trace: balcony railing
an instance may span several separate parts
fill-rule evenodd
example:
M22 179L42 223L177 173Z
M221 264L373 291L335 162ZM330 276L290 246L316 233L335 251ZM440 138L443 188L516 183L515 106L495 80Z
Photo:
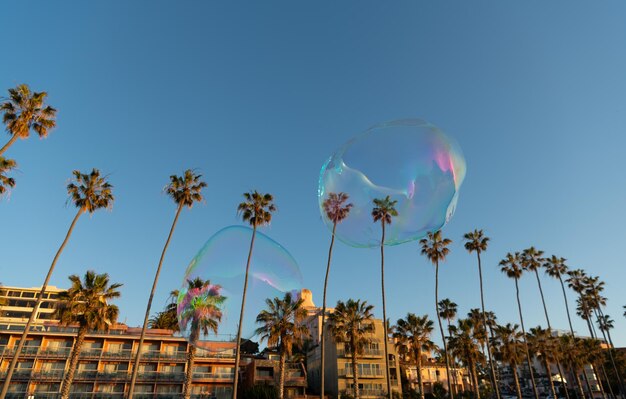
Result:
M218 373L202 373L194 372L193 375L193 379L215 379L234 380L234 372Z
M358 375L360 379L362 377L365 378L380 378L384 377L384 375L383 370L378 369L380 370L367 370L359 371ZM352 377L353 375L352 369L342 369L344 370L339 370L339 375L343 377Z
M360 354L357 356L362 357L383 357L384 353L379 349L374 349L370 348L368 349L364 349L363 354ZM345 357L351 357L351 351L343 349L338 349L337 352L338 356Z
M369 398L386 398L386 391L385 391L381 389L359 389L360 396L364 398L366 397ZM355 394L353 388L349 388L345 390L345 394L353 395Z

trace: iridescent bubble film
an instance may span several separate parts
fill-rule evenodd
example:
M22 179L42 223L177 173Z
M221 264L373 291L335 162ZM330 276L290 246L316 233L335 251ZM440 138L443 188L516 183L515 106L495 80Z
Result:
M241 306L245 272L248 253L253 230L243 226L230 226L219 231L209 239L190 262L180 287L177 302L177 313L181 334L191 343L197 347L212 351L227 350L219 342L235 341ZM255 321L260 311L266 308L266 298L283 297L286 292L299 292L302 288L302 276L296 261L286 249L266 235L257 230L250 267L242 334L242 339L251 339L258 342L258 337L254 337L254 331L258 326ZM192 284L198 278L210 284ZM217 328L217 333L213 332L213 327Z
M374 224L371 214L374 199L389 196L398 201L395 207L399 214L386 229L385 245L395 245L421 238L429 232L438 230L448 222L454 213L460 187L465 176L466 166L462 152L457 143L432 124L418 119L392 121L378 125L353 138L335 152L322 167L319 181L318 194L320 210L325 224L332 230L333 224L324 213L323 204L329 193L347 193L353 206L347 218L337 225L336 237L354 247L372 247L381 245L381 222Z

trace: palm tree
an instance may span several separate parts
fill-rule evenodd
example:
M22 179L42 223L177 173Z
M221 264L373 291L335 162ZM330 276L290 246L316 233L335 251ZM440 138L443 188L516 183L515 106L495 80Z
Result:
M478 344L473 337L473 331L474 326L471 319L460 319L458 322L458 326L453 329L453 334L451 333L449 344L450 352L452 355L461 359L467 368L470 374L475 393L477 399L480 399L480 393L477 369L477 365L482 359L482 355Z
M447 246L453 242L447 238L442 238L441 232L440 230L434 233L429 232L427 238L428 239L420 239L421 250L421 254L426 256L435 266L436 271L435 278L435 308L442 341L443 341L445 357L448 391L452 399L454 399L454 393L452 389L449 359L447 345L438 309L438 278L439 262L443 262L449 253Z
M173 290L170 294L170 301L166 305L163 311L158 312L155 316L149 320L149 328L154 329L167 329L176 332L180 331L178 322L177 307L176 299L178 298L179 290Z
M445 298L438 302L438 308L439 316L447 320L448 336L450 337L452 336L451 321L456 317L458 305L450 300L449 298ZM458 384L456 376L456 370L457 366L453 356L452 361L452 366L453 370L452 374L453 386L456 390Z
M584 399L585 396L582 384L580 380L580 375L579 371L583 369L583 374L586 379L586 374L584 371L584 366L586 362L583 358L583 354L581 351L581 347L580 338L569 336L571 335L565 335L560 337L559 338L559 350L565 363L573 372L580 397L580 398Z
M562 276L568 274L568 268L566 264L565 265L566 259L564 258L560 258L554 255L553 255L544 262L544 266L548 275L559 280L562 290L567 313L568 320L572 337L574 337L574 332L571 320L567 298L564 284Z
M0 197L7 192L15 186L15 180L12 178L7 176L8 171L9 172L17 166L15 160L9 159L3 158L5 157L0 156Z
M481 302L484 330L487 331L487 323L485 311L484 296L481 260L481 253L487 250L490 238L484 235L482 230L475 229L474 231L464 234L464 238L465 242L464 247L469 253L476 252L478 263L480 290ZM491 375L491 381L496 394L496 399L500 399L500 392L496 376L495 369L492 359L492 352L489 344L489 340L485 338Z
M424 351L428 353L434 348L434 343L430 340L430 336L434 328L433 320L429 320L428 315L418 316L412 313L408 313L405 319L398 319L394 335L396 342L396 346L403 347L408 351L412 352L412 356L416 364L420 398L424 399L424 392L422 376L422 354Z
M358 356L363 354L365 346L371 342L371 334L374 330L372 310L373 306L364 301L348 299L346 303L339 301L336 306L334 312L329 315L330 327L331 332L335 340L345 344L345 351L350 353L352 363L353 385L354 395L355 399L359 399L360 395L358 384Z
M321 337L321 372L320 395L323 397L325 389L325 333L326 311L326 300L327 286L329 274L337 224L342 222L348 215L353 205L352 203L345 204L349 197L347 193L333 193L331 192L323 203L324 211L328 219L333 222L333 227L331 241L328 254L327 266L324 283L323 296L322 316Z
M518 330L519 326L508 323L504 326L496 326L494 330L495 335L493 344L495 355L499 357L504 362L508 363L511 369L513 376L518 399L522 399L522 395L519 380L517 373L517 366L520 365L523 360L525 350L522 342L523 334Z
M524 325L521 303L519 295L519 289L518 280L522 275L523 271L521 263L521 257L518 251L514 254L508 253L505 259L500 262L501 271L507 274L507 277L514 279L515 283L518 308L522 331L522 336L526 354L527 364L529 368L535 399L539 399L539 397L532 367L530 354L526 338L526 333Z
M6 126L6 130L12 137L0 150L0 156L19 138L24 139L28 138L32 128L40 137L45 138L50 130L56 126L55 115L56 117L56 109L44 104L47 96L46 92L31 92L29 86L24 83L12 89L8 89L9 95L8 99L0 105L0 110L3 114L3 122Z
M553 397L554 398L558 398L552 378L550 365L556 362L556 352L555 343L553 339L551 329L544 329L539 326L529 329L528 340L530 350L544 365L549 382Z
M383 321L384 337L385 341L383 345L385 353L385 369L387 384L387 394L389 399L393 398L392 397L391 382L389 368L389 360L387 343L388 337L385 296L384 273L384 255L385 233L385 224L392 224L392 217L398 216L398 212L395 208L398 200L391 200L390 195L383 199L373 199L374 207L371 212L374 223L381 221L382 235L380 244L381 258L381 281L382 295Z
M209 280L204 281L200 278L196 278L192 280L187 280L187 290L183 295L177 307L181 328L189 331L189 336L188 340L190 344L189 351L187 357L187 364L183 389L183 395L184 399L189 399L191 395L191 384L193 377L193 368L197 349L196 345L201 335L208 335L210 330L215 334L217 334L219 323L222 317L222 311L221 307L227 298L221 294L221 286L211 284Z
M531 271L535 273L536 279L539 289L545 315L547 323L549 329L551 329L551 325L540 280L538 271L542 266L545 260L542 256L544 252L540 250L537 250L532 246L522 251L521 260L521 265L523 270L527 271Z
M257 190L243 194L245 201L240 203L237 209L244 222L248 222L253 228L252 236L247 260L242 297L242 301L238 326L236 342L235 371L233 389L233 399L237 398L237 392L239 376L240 350L243 320L247 289L249 271L257 228L271 223L272 215L276 210L272 195L268 193L264 194L258 193Z
M107 301L121 297L118 290L123 284L109 284L109 274L97 274L93 271L87 271L82 282L79 276L75 275L68 276L72 286L66 291L59 293L59 302L58 307L55 311L55 317L59 319L62 325L69 325L78 324L78 331L70 357L68 367L61 386L61 399L69 398L71 388L84 339L88 331L107 331L117 320L120 311L116 305L110 305Z
M267 340L269 347L277 349L279 353L279 399L284 399L285 365L287 357L292 355L292 347L302 345L304 338L309 335L308 328L302 323L306 315L306 311L301 307L303 302L302 298L295 300L293 299L291 293L286 293L284 299L275 298L272 300L266 298L267 310L262 310L256 318L256 322L263 325L256 330L256 334L261 335L261 341Z
M83 174L76 170L73 171L74 179L66 188L70 199L78 209L78 211L72 222L66 235L52 262L34 306L28 321L26 324L14 356L9 367L5 381L0 395L0 399L4 399L8 390L12 376L25 341L36 314L39 308L56 263L67 243L80 216L85 212L92 213L101 208L110 209L114 201L114 197L112 193L112 185L109 184L106 177L102 177L97 169L93 169L90 174Z
M160 257L148 301L140 338L135 356L133 370L129 389L128 398L132 399L142 352L142 348L148 324L151 306L156 289L164 258L181 212L184 207L192 208L194 203L202 201L203 197L200 191L208 185L201 180L201 175L195 173L191 169L187 169L182 176L170 175L170 183L165 187L165 191L173 200L177 206L177 210L167 238Z

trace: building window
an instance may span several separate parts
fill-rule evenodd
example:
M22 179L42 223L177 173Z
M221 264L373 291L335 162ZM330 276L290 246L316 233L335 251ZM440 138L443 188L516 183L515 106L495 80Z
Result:
M257 376L260 378L273 378L274 374L274 370L273 367L257 367Z

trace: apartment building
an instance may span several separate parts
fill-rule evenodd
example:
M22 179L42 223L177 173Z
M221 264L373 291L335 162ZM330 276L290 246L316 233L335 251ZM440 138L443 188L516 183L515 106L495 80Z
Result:
M69 357L78 328L60 326L53 318L54 307L61 289L49 286L31 332L28 337L12 378L8 398L58 398L62 377L68 368ZM137 350L141 328L130 328L123 324L119 324L106 333L98 332L89 333L84 341L72 389L71 398L123 398L129 387L134 357ZM190 346L184 338L176 336L171 330L148 330L143 346L135 397L142 398L181 398ZM234 377L235 342L224 341L211 343L210 350L198 349L193 369L192 392L193 398L230 399ZM41 288L27 288L3 286L0 290L0 298L4 304L0 310L0 382L4 379L27 320L31 313L37 296Z
M441 383L446 390L448 389L448 381L445 363L437 362L433 359L425 356L422 361L421 372L423 386L425 394L433 393L433 388L435 383ZM450 371L451 375L451 387L457 392L461 392L469 389L470 380L465 368L451 367ZM408 387L419 392L419 383L417 365L410 363L403 363L400 368L404 374Z
M246 359L249 362L244 369L242 379L242 389L250 388L256 385L267 385L279 387L279 355L271 352L266 352L258 357L250 357ZM286 362L285 367L284 392L286 398L296 399L299 398L305 398L307 383L306 370L303 364L298 362Z
M385 367L385 354L384 345L387 345L389 358L389 371L392 390L401 394L400 371L398 358L393 341L389 339L385 339L382 320L374 319L374 332L369 334L369 343L363 354L359 356L357 367L358 368L359 386L361 398L374 399L386 398L387 386ZM325 352L325 392L330 398L339 399L344 395L354 395L352 366L351 355L343 342L336 342L327 329ZM313 303L311 291L304 289L301 294L303 301L303 306L307 311L308 316L305 322L311 334L311 344L312 348L307 355L307 361L308 385L313 393L319 390L321 367L321 309ZM328 312L332 313L334 309L327 308Z
M0 304L5 303L1 306L0 313L0 324L9 325L24 325L28 320L33 310L38 295L42 287L33 287L29 288L6 286L0 286ZM34 326L41 326L46 322L52 320L53 316L55 303L58 301L58 294L63 290L53 286L48 286L38 312L34 321Z

